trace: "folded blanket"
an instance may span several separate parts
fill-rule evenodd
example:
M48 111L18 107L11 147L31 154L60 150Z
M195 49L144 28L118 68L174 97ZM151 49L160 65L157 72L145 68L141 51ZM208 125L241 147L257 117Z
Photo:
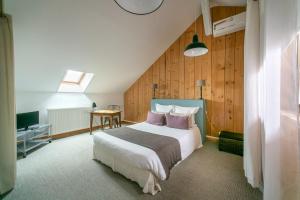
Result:
M168 178L170 174L170 170L172 169L175 164L181 160L181 153L180 144L178 140L174 138L166 136L155 134L134 129L127 127L123 127L119 128L106 130L104 132L110 135L124 140L138 145L143 146L152 150L156 153L159 158L164 169L167 177Z

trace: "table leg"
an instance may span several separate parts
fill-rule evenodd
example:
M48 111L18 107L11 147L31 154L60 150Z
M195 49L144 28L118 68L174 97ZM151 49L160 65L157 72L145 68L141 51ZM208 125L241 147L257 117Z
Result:
M122 125L121 118L121 113L119 113L119 127L123 126Z
M100 125L101 129L104 129L103 122L103 118L104 117L100 116Z
M112 114L110 117L110 121L109 126L111 130L112 128L113 118Z
M92 134L93 122L93 114L91 112L90 117L90 136Z

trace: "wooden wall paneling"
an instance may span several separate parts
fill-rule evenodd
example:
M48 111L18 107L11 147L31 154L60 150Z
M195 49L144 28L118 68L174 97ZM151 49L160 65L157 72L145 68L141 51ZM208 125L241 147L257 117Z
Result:
M185 55L184 59L185 77L185 83L184 81L185 89L185 96L184 94L185 99L194 99L195 95L195 76L194 78L195 72L195 58L193 57L186 57ZM194 23L193 23L184 34L185 36L185 46L186 46L191 43L193 36L195 33L195 28Z
M124 113L125 119L128 119L128 112L129 104L129 100L128 96L129 90L127 90L124 94L123 98L124 102Z
M235 43L236 35L237 34L233 33L225 36L225 42L226 46L225 51L225 92L224 90L225 103L224 107L225 111L225 116L224 114L225 120L224 129L229 131L234 129L234 107L233 109L234 102L234 87L235 81L234 83L235 76L234 78L235 57ZM235 15L235 8L228 10L229 16Z
M205 78L203 77L202 73L202 70L203 56L197 56L199 57L195 57L195 72L194 77L195 90L194 94L196 95L193 97L197 99L200 98L200 88L198 87L196 87L196 83L195 83L197 80L201 80ZM199 41L202 42L203 42L203 37L204 31L202 26L203 22L203 18L201 15L196 21L197 26L196 27L198 35Z
M147 94L145 100L144 115L144 119L143 119L144 121L147 117L147 112L152 109L151 108L152 90L152 76L153 78L152 72L152 68L149 68L146 73L146 88Z
M180 66L179 62L180 58L180 41L178 38L174 44L171 50L171 57L170 55L172 68L171 79L171 98L179 99L179 71Z
M184 99L185 97L185 58L184 53L183 55L186 46L185 45L185 36L183 33L182 35L179 39L179 47L180 51L179 58L179 64L178 68L179 74L178 73L179 85L179 91L178 96L179 94L179 99Z
M142 81L143 83L142 82L143 89L142 87L143 92L142 97L143 95L142 107L142 111L140 119L140 121L144 121L146 119L147 113L148 109L147 111L148 105L147 106L148 102L148 90L147 77L148 73L146 72L143 77Z
M213 22L226 18L230 16L229 14L230 10L235 9L235 7L228 7L230 6L226 7L218 6L217 7L213 7L212 10L212 22Z
M179 39L175 42L174 47L171 52L171 56L172 70L173 68L171 79L171 98L179 99L179 77L180 63L179 65L180 59L180 39Z
M140 86L139 91L140 101L139 103L141 111L139 118L139 121L143 121L146 119L148 110L150 109L150 101L152 94L151 96L152 80L152 71L150 67L143 75L140 80L139 86Z
M166 79L167 89L166 98L175 98L175 99L179 98L179 70L180 64L179 66L180 48L180 39L176 40L166 52Z
M226 37L222 36L217 38L213 38L212 43L212 95L211 114L212 112L211 121L211 135L213 136L217 136L217 133L223 128L219 128L224 126L224 82L225 48L225 38ZM212 17L213 21L218 21L216 20L222 19L221 14L219 11L218 7L212 9Z
M216 38L213 39L212 46L213 46L212 51L212 104L211 129L211 133L213 136L217 136L217 134L224 126L224 85L225 53L225 38L226 37L223 36Z
M165 94L165 98L171 98L171 77L172 71L171 58L172 44L171 47L169 47L165 53L165 57L166 61L165 59L166 67L165 65L166 72L165 70L166 75L166 79L165 81L166 87Z
M224 115L225 119L224 129L227 130L233 130L234 124L234 115L233 111L234 99L234 73L235 53L235 33L224 36L226 37L225 38L226 47L225 52L225 92L224 90L225 98L225 117Z
M136 123L139 119L139 86L138 81L136 81L133 86L133 114L132 118L133 120L131 121L136 121Z
M129 99L130 97L130 107L131 111L130 109L129 113L132 121L134 121L134 117L135 113L134 115L135 112L134 107L135 103L134 96L134 86L132 86L130 90Z
M138 89L138 113L137 120L135 121L140 122L142 121L143 109L144 111L143 107L145 94L144 91L144 84L143 86L144 82L143 79L145 74L143 74L138 80L138 87L137 85Z
M151 66L152 70L152 83L154 83L158 84L158 89L156 91L155 97L158 98L159 98L159 76L160 78L159 71L160 71L159 68L158 60ZM152 95L153 97L153 94Z
M131 118L130 115L130 111L131 107L130 103L131 99L130 101L130 96L131 90L127 90L126 94L125 92L124 107L124 118L129 120Z
M211 134L214 136L218 136L218 132L224 129L225 121L224 119L225 115L225 106L224 102L225 90L225 62L226 36L221 36L213 39L212 46L213 44L212 53L212 105L211 128ZM232 7L215 7L212 11L212 17L213 21L215 21L231 16L232 10L236 9Z
M211 109L212 105L211 96L211 85L212 75L211 71L212 65L212 36L206 36L204 32L204 25L202 22L201 26L203 31L202 38L202 40L206 45L208 49L208 53L202 56L201 57L201 71L202 79L206 79L206 84L204 88L203 86L203 97L206 101L206 121L207 135L211 135ZM202 19L201 23L203 20L202 16L200 16Z
M194 34L194 24L189 27L167 50L129 89L124 93L125 117L126 120L135 121L142 121L146 119L147 112L150 108L150 102L152 95L152 83L158 83L157 98L173 98L188 99L199 98L199 92L195 86L195 81L201 79L206 79L206 85L203 89L203 96L206 100L207 124L207 135L218 136L218 132L223 129L234 131L243 132L243 70L244 62L243 58L244 38L244 31L240 31L232 34L215 38L211 36L205 36L202 15L197 20L197 30L200 40L206 44L209 50L208 54L195 58L187 58L183 54L186 45L190 43ZM213 21L219 20L237 13L244 11L245 7L214 7L212 10L212 17Z
M159 93L159 98L165 98L166 88L166 62L165 64L166 59L165 52L159 59L159 86L158 84L159 90L158 89Z
M235 55L235 64L234 77L235 81L234 90L234 104L233 108L235 120L234 121L234 126L233 131L242 133L243 132L244 110L244 36L245 32L243 29L242 31L236 32L236 36ZM245 7L237 7L236 10L236 14L240 13L245 11Z
M235 9L235 14L240 14L238 13L245 12L246 11L246 7L234 7ZM244 30L243 29L243 31L244 31Z
M131 116L131 112L130 109L134 109L133 108L131 104L131 100L132 102L131 97L133 100L133 97L131 95L133 90L130 88L134 87L131 85L128 89L127 91L128 95L128 102L124 102L124 106L128 105L127 112L124 111L124 119L128 120L132 120Z
M127 95L125 95L124 104L124 119L130 120L131 118L130 114L131 104L131 95L130 97L131 91L131 87L130 87L125 94Z
M235 61L234 78L235 82L234 87L234 104L233 109L235 121L234 119L234 126L233 130L236 132L243 132L244 111L244 30L243 30L236 33L236 37L235 56Z

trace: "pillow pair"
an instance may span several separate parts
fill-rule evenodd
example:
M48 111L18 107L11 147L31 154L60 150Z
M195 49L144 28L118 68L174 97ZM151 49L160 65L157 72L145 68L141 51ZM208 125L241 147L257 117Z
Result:
M165 113L161 113L151 112L149 111L148 113L146 122L155 125L162 126L166 125L167 127L181 129L189 129L191 126L190 121L190 116L181 115L177 115L173 113L172 114L168 113L164 114Z
M170 113L173 109L173 105L164 105L156 104L156 112L151 112L149 111L148 113L146 122L147 122L151 124L161 126L166 125L166 118L165 114L168 113Z

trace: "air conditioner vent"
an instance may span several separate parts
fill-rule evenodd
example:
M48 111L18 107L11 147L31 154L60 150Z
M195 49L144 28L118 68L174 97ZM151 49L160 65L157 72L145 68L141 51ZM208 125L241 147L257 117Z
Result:
M217 37L235 32L245 29L246 19L246 13L245 12L238 14L218 21L217 21L213 23L213 36L216 37Z

